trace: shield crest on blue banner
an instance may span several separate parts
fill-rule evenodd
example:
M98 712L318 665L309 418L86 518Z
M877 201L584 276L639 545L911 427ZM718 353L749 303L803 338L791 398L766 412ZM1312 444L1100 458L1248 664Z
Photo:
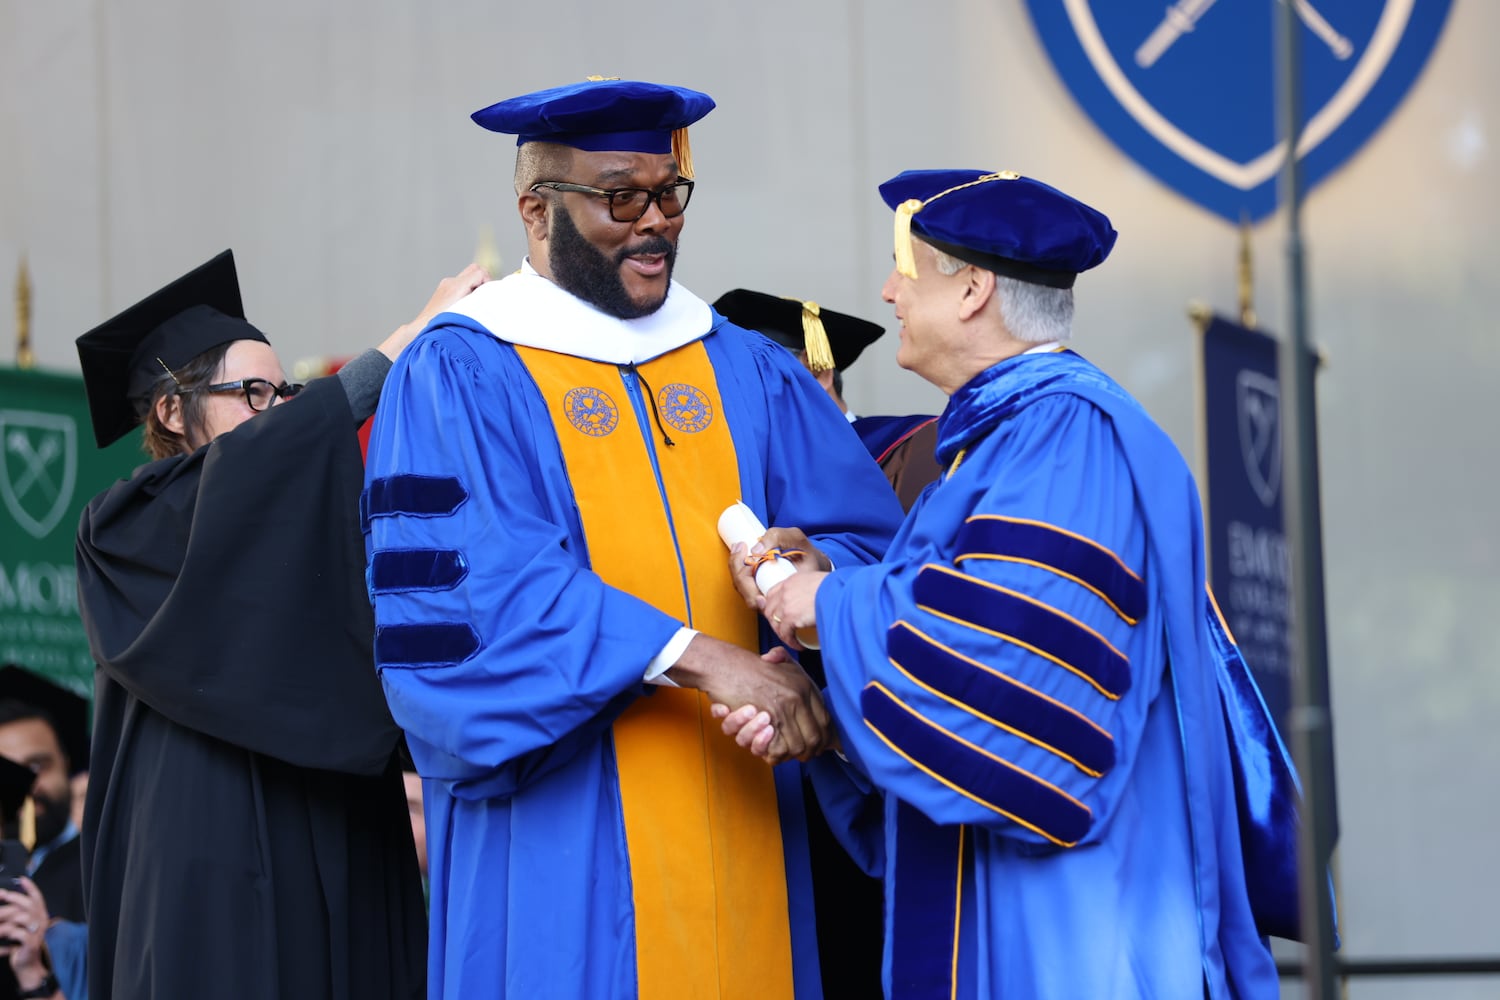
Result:
M1305 191L1310 191L1356 153L1383 126L1418 77L1441 34L1452 0L1086 0L1026 0L1036 29L1057 71L1090 118L1129 156L1177 192L1232 222L1259 220L1276 210L1284 153L1279 138L1278 33L1281 3L1291 3L1301 25L1303 133L1299 149Z
M1247 479L1256 496L1265 507L1272 507L1280 497L1281 447L1279 385L1278 380L1262 372L1243 370L1236 375L1236 399L1238 415L1239 442Z

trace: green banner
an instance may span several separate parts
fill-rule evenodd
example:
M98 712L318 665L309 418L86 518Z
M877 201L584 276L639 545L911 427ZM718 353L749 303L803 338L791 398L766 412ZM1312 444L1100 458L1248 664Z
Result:
M49 676L79 693L91 695L94 668L78 612L74 552L76 531L83 507L98 493L145 461L138 430L103 451L96 448L82 379L76 376L0 367L0 662L13 662Z

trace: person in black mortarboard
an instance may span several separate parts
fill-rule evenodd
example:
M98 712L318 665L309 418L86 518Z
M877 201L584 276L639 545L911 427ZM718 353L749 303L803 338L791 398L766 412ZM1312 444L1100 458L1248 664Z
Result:
M936 438L936 417L928 414L859 417L852 413L843 397L843 373L884 330L880 325L819 306L816 302L781 297L746 289L733 289L714 302L714 308L737 325L760 332L796 354L846 416L863 443L882 468L905 509L909 511L923 489L941 473L933 457Z
M477 265L441 282L420 315L330 377L292 386L263 333L245 319L232 255L228 250L77 339L96 438L102 448L141 424L150 462L92 500L82 516L76 549L80 610L97 667L92 765L82 835L93 1000L179 997L419 998L424 994L422 897L395 753L397 734L372 671L371 623L357 513L362 470L357 428L373 409L390 363L433 315L486 280Z
M785 641L816 626L843 752L885 793L886 989L889 996L1000 997L1276 997L1280 988L1264 934L1285 932L1296 912L1294 779L1283 747L1207 591L1197 485L1172 441L1119 385L1069 348L1075 278L1105 260L1117 236L1105 215L1053 187L1012 172L940 170L903 173L880 187L895 214L895 268L882 290L901 325L897 360L949 394L937 431L943 479L920 500L880 565L794 575L767 593L764 614ZM726 729L752 746L760 726L750 705L725 718ZM764 544L787 543L773 527Z
M431 880L431 993L444 998L816 997L820 994L800 784L793 768L774 771L715 732L709 701L766 706L770 759L809 758L830 744L816 686L781 648L761 659L770 638L728 581L726 552L715 527L721 514L741 499L764 521L798 522L844 565L876 559L899 522L900 507L827 397L787 351L726 321L671 277L689 205L714 194L695 177L685 135L715 104L700 91L639 81L594 79L501 101L472 115L480 126L517 137L514 190L529 253L520 270L460 302L397 363L370 439L366 508L378 669L424 784Z

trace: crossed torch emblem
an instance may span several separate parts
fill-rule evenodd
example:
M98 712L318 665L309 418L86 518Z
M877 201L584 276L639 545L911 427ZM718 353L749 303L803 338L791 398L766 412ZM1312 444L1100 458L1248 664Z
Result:
M1144 70L1154 65L1168 49L1184 35L1193 31L1198 21L1217 0L1180 0L1175 4L1169 6L1163 19L1135 52L1135 62ZM1353 53L1353 46L1349 39L1338 32L1314 6L1310 0L1280 0L1284 3L1290 2L1305 25L1327 46L1334 57L1346 61Z
M60 451L60 438L53 436L43 437L39 448L34 448L28 436L23 430L11 430L6 439L6 448L17 455L26 466L25 471L12 483L16 496L24 496L34 484L43 489L51 500L55 500L58 494L58 486L47 473L47 467Z
M76 481L75 423L65 415L26 411L0 410L0 507L9 512L17 526L34 537L42 538L50 533L67 511Z

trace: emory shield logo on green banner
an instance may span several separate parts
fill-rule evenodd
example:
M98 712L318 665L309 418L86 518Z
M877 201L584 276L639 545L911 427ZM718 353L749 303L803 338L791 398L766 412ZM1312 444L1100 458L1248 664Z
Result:
M82 694L91 689L94 667L78 610L75 565L75 539L82 509L94 495L144 461L138 431L105 449L95 448L84 385L77 375L0 367L0 663L18 663Z
M24 410L0 410L0 497L18 526L34 538L46 538L69 510L77 475L77 429L75 420L68 415Z

